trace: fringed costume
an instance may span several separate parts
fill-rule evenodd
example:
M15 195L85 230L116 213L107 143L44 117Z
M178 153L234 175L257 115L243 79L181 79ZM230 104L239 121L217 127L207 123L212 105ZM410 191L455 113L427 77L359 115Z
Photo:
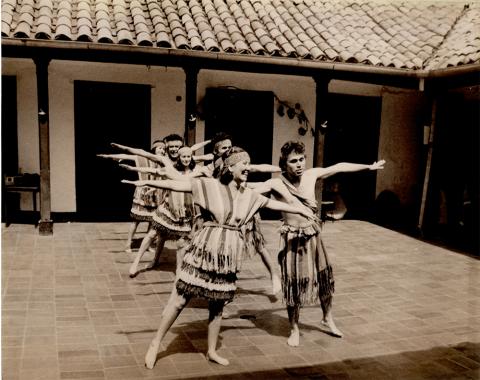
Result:
M247 188L240 188L236 194L232 194L230 187L221 184L218 180L209 178L192 179L192 191L194 203L201 207L203 223L201 227L194 235L186 250L181 268L178 274L177 289L178 293L189 296L201 297L211 300L220 300L229 301L233 299L236 288L237 273L240 269L245 247L245 223L252 219L257 210L267 203L268 199Z
M156 198L157 190L147 186L142 187L136 187L134 194L130 215L135 221L151 221L153 213L156 207ZM136 156L135 161L136 167L154 167L155 163L141 156ZM138 172L139 180L146 180L150 179L150 174Z
M290 306L301 305L310 305L320 302L325 314L331 307L334 290L334 281L332 268L329 262L328 256L321 238L319 222L313 222L302 227L292 226L285 223L281 228L281 249L279 255L279 261L281 268L283 293L286 304ZM316 214L317 210L317 202L302 196L298 191L286 178L282 177L283 182L291 194Z
M253 218L245 227L245 253L248 258L252 258L265 247L265 239L261 231L260 226L261 219L258 213L256 213Z

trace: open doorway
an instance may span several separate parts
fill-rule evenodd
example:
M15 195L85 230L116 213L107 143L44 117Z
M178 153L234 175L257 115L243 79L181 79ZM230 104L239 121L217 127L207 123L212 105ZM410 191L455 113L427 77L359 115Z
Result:
M210 139L218 132L222 131L232 136L233 145L241 147L249 153L252 163L260 164L271 163L272 159L274 97L272 92L244 90L233 88L208 88L206 92L205 139ZM254 182L268 180L272 175L265 173L251 173L248 180ZM277 219L279 215L268 210L261 210L261 217L267 219Z
M377 97L354 96L348 95L332 94L329 112L328 128L325 137L324 166L329 166L341 162L346 162L370 164L378 159L379 132L381 115L381 98ZM363 171L354 173L338 174L325 180L324 189L328 190L336 185L339 192L345 204L347 211L344 218L354 219L369 220L373 214L376 191L376 172ZM325 193L325 198L329 197Z
M134 174L118 167L115 162L99 158L95 155L102 153L121 153L111 148L110 143L115 142L148 150L150 145L150 139L151 91L150 86L144 85L79 81L75 81L74 88L75 116L75 146L77 219L87 221L127 221L129 217L134 188L120 182L123 178L136 179Z

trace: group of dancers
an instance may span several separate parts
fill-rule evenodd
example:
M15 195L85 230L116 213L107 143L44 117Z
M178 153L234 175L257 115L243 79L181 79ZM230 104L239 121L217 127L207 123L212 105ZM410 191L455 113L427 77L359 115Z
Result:
M162 339L190 299L197 296L207 299L209 312L207 359L222 365L228 365L229 361L217 353L217 346L224 306L233 300L236 289L237 274L241 269L243 260L258 253L270 273L273 293L278 293L281 289L287 310L291 330L287 342L289 346L298 346L300 342L299 320L301 307L320 303L323 313L322 325L332 336L343 337L332 318L332 302L334 287L332 267L321 238L315 190L315 181L342 172L383 169L384 160L369 165L348 163L341 163L324 168L317 167L306 170L305 144L291 140L282 146L278 166L267 164L252 164L248 153L241 148L232 145L232 138L224 133L218 133L213 139L190 147L185 146L180 135L170 135L153 143L151 152L118 144L111 144L129 154L99 155L119 160L124 168L138 172L139 180L121 182L136 185L131 213L133 222L128 234L127 250L130 250L132 237L140 221L149 221L149 229L141 244L129 271L131 277L137 276L140 259L155 241L155 257L146 269L155 267L166 240L176 241L177 253L176 280L167 304L163 312L159 328L145 356L146 368L154 368ZM265 241L260 229L258 212L261 207L282 212L283 224L280 231L281 247L278 254L279 272L265 246ZM248 183L248 174L253 171L280 173L278 177L259 183ZM213 146L212 154L194 155L195 151L209 144ZM134 161L136 166L124 164L122 160Z

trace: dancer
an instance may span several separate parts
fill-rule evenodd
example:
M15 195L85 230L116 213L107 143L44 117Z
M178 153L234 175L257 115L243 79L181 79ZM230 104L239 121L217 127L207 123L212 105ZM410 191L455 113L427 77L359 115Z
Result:
M202 178L185 181L166 180L160 181L121 181L139 186L152 186L175 191L192 192L194 203L201 208L204 221L201 229L197 230L187 248L182 266L177 276L177 281L163 313L159 328L149 347L145 359L145 365L150 369L154 367L161 341L180 313L192 297L206 298L209 302L208 344L207 359L222 365L228 365L229 361L217 354L216 348L222 317L222 312L225 302L232 300L236 289L236 280L244 251L244 242L242 228L253 216L259 208L264 207L282 212L300 214L306 219L314 217L311 211L302 207L294 207L281 202L269 199L245 187L250 161L249 155L240 148L233 147L225 158L220 181L212 178Z
M138 273L138 266L140 261L153 239L157 237L157 242L154 260L144 269L152 269L156 264L167 240L172 240L176 242L177 250L179 259L181 259L182 253L181 248L185 246L188 237L192 228L194 212L191 200L185 194L167 190L159 192L157 206L152 218L152 227L144 238L133 262L129 270L130 277L135 277ZM191 167L195 167L195 163L192 159L192 148L178 146L184 141L179 135L170 135L165 138L167 153L167 157L160 157L154 156L143 150L113 143L112 146L119 148L134 154L141 155L157 162L164 167L166 172L173 176L177 173L184 175L202 175L201 171L193 173ZM194 144L194 149L198 149L209 143L209 141ZM175 165L181 169L181 173L174 169ZM185 164L179 158L182 152L184 156L183 160ZM177 260L177 265L182 261Z
M144 221L149 222L149 230L152 217L152 213L156 207L155 193L151 188L145 187L143 188L135 189L130 214L132 221L129 227L126 244L125 245L125 251L131 253L131 245L139 224ZM99 154L96 156L103 158L112 159L119 162L130 161L134 161L136 167L148 167L152 168L156 167L155 161L150 160L142 156L134 154ZM165 143L161 140L155 140L152 144L152 154L156 156L161 156L165 155ZM139 180L152 179L149 174L139 172Z
M320 302L323 313L322 325L330 330L331 334L337 337L343 337L342 333L335 325L332 314L332 301L334 289L334 282L332 268L320 235L320 220L312 221L301 216L283 213L284 224L281 229L282 246L279 255L279 261L281 268L283 296L286 303L291 330L287 343L291 346L299 346L300 331L298 325L301 306L314 304ZM340 163L325 168L317 167L305 170L306 159L304 146L302 142L289 141L282 146L279 164L282 170L282 177L269 180L263 185L263 189L257 188L258 192L272 191L277 200L286 200L276 189L287 190L294 198L296 205L317 213L317 203L315 199L315 184L318 179L325 178L340 172L354 172L364 170L376 170L383 169L385 161L376 162L370 165L347 163Z

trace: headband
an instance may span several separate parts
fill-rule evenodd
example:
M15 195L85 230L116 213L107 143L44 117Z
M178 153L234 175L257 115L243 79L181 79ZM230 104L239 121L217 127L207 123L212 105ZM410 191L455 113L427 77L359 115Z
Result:
M179 154L187 152L188 153L192 154L192 149L190 147L184 146L182 147L178 150L178 152Z
M241 152L230 154L224 161L224 166L227 167L234 165L239 162L243 161L247 161L251 160L249 154L245 151L241 151Z

